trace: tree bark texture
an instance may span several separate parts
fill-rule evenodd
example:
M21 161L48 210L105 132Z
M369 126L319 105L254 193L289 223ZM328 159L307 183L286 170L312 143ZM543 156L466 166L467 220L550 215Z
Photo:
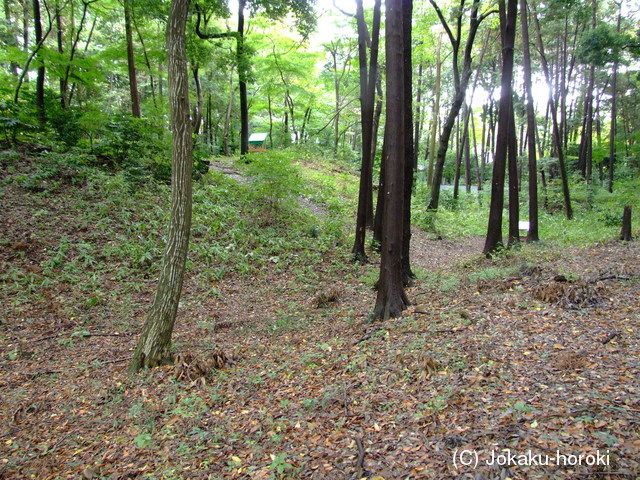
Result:
M189 242L192 214L192 133L189 115L189 86L185 34L189 3L189 0L172 0L167 26L167 63L172 131L172 190L171 194L172 206L168 239L162 262L160 277L154 301L144 326L129 368L132 372L172 362L171 339L181 293Z
M386 139L387 143L385 180L383 185L385 198L382 222L381 264L376 303L373 314L373 319L384 320L400 316L409 303L403 285L402 251L403 233L403 223L405 143L404 132L405 115L404 108L405 104L404 91L403 6L405 6L403 0L386 0L386 37L387 85L386 104L387 108Z
M517 9L517 0L508 0L505 16L501 15L501 24L504 20L503 33L503 63L501 83L501 92L499 110L498 129L494 162L492 184L489 219L486 240L483 251L484 255L490 255L502 246L502 219L504 203L504 185L511 126L511 118L513 114L511 98L513 94L512 87L515 33ZM504 0L499 0L501 10L505 11Z

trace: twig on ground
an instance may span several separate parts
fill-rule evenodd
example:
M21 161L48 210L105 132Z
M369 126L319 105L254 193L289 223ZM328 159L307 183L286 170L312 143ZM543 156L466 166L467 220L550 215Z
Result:
M367 474L364 468L364 457L365 453L362 441L359 437L356 437L355 440L358 450L358 457L356 465L358 478L365 477Z
M604 345L606 345L607 344L615 338L620 335L619 332L614 331L607 335L607 337L600 342Z

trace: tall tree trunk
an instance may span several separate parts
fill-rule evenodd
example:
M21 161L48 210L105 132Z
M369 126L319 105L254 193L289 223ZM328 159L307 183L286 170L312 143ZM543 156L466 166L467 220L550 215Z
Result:
M478 192L482 191L483 187L482 180L481 168L484 168L484 161L482 165L480 165L479 154L477 146L476 133L474 116L472 110L471 115L471 128L473 140L475 161L476 175L477 188ZM483 123L483 131L484 129L484 121ZM480 198L480 196L477 197Z
M549 71L548 64L544 50L539 22L535 8L535 4L531 4L533 16L535 22L538 41L538 48L540 55L544 73L550 93L549 102L549 109L551 113L555 143L561 177L566 216L570 220L573 215L571 204L565 160L561 133L558 122L556 105L552 94L553 90L551 80L551 76Z
M56 30L57 50L61 58L64 53L64 32L62 23L61 12L62 9L57 0L55 5L56 19ZM60 102L63 109L67 108L67 85L65 80L62 76L59 80Z
M529 227L527 237L528 242L539 241L537 178L536 139L536 122L532 89L531 60L529 39L528 20L527 0L520 0L521 21L523 49L524 82L526 97L527 129L528 129L527 142L528 149L529 209Z
M622 226L621 229L620 240L625 241L632 241L632 222L631 224L632 216L632 206L625 206L623 212Z
M23 43L22 47L24 52L29 52L29 6L30 4L29 0L22 0L23 12L22 24L23 28Z
M388 161L387 146L388 131L385 125L380 168L380 180L377 195L376 210L373 229L373 239L381 246L383 235L384 204L386 195L385 183L387 176L386 170Z
M154 301L144 326L129 368L132 372L172 362L171 338L180 299L188 249L192 215L192 134L189 114L188 69L185 34L188 12L189 0L172 0L167 25L167 57L171 121L173 133L172 140L172 208L167 246L163 257L161 273Z
M225 156L229 156L230 154L229 137L230 135L231 117L233 106L234 91L233 86L233 70L229 74L229 97L225 118L223 130L223 152Z
M413 0L402 0L403 51L404 75L403 81L404 105L404 188L403 211L403 233L402 256L403 282L404 286L410 286L415 276L411 269L410 258L411 228L411 199L415 172L417 168L417 158L414 154L413 133L413 117L412 74L413 70L412 57L412 24Z
M504 201L504 188L505 172L509 147L509 137L511 128L510 113L512 114L512 104L513 88L512 90L514 48L517 12L517 0L509 0L505 11L505 0L499 0L500 9L507 12L501 18L501 28L503 32L503 62L501 82L501 92L499 108L498 133L493 169L493 173L489 219L486 240L483 253L487 255L493 254L502 244L502 220Z
M467 119L465 130L464 134L466 138L466 141L464 145L464 155L465 177L465 189L467 193L471 193L471 164L470 143L471 139L469 135L469 119Z
M132 32L132 16L130 0L123 0L124 8L125 30L127 49L127 56L129 80L130 94L132 114L135 117L140 118L141 116L140 103L138 91L137 79Z
M338 53L336 44L335 49L331 51L334 69L334 80L335 102L334 129L333 150L334 158L337 158L338 153L339 137L340 111L340 106L341 102L340 91L341 82L338 73L338 62L337 57Z
M71 105L75 88L75 83L72 84L71 89L67 94L70 75L71 73L71 68L76 54L86 18L89 4L94 2L85 1L83 4L83 10L81 20L74 39L69 56L69 62L66 68L64 78L61 84L61 91L67 95L63 102L67 105ZM85 52L87 51L92 37L95 26L97 22L97 16L94 20L85 45Z
M519 187L517 134L515 124L515 118L513 103L513 96L509 100L509 126L508 149L508 170L509 178L508 182L509 202L509 226L508 241L507 245L510 247L519 243ZM516 20L514 18L514 29L517 28L515 24Z
M416 115L413 127L414 138L413 141L413 158L412 163L417 169L420 146L421 123L422 111L422 94L423 74L422 76L423 67L421 63L418 65L418 69L417 76L418 74L416 100Z
M44 124L46 120L44 97L45 71L44 63L41 59L40 64L37 70L36 87L36 107L38 119L40 124ZM39 0L33 0L33 8L34 30L36 44L38 49L42 44L44 40L42 29L40 5Z
M481 23L491 12L486 13L478 18L479 0L474 0L471 8L468 34L462 60L462 69L458 66L459 52L461 45L461 26L464 4L464 0L461 1L456 20L456 35L454 35L434 0L429 1L435 9L443 26L447 32L452 46L452 59L455 94L440 137L432 182L431 195L428 206L428 210L437 210L439 201L440 187L450 138L458 115L465 99L466 91L471 73L472 57L472 49L478 29Z
M197 101L194 114L192 120L192 125L193 133L197 136L200 132L200 128L202 124L203 116L203 104L204 102L201 82L199 74L199 70L198 66L194 66L192 70L195 85L196 89L196 95Z
M272 104L271 97L269 93L267 93L268 103L269 125L269 139L271 148L273 148L273 117Z
M610 133L609 156L609 167L608 190L611 194L613 191L614 168L616 152L615 139L616 135L617 105L616 101L617 95L617 80L619 60L618 59L618 53L616 50L613 64L613 68L611 84L611 118ZM619 34L621 27L621 15L622 3L614 2L618 7L617 31Z
M380 276L377 297L373 315L374 319L385 320L400 316L409 303L403 285L402 251L403 237L403 213L405 144L404 124L405 120L404 79L403 12L403 0L386 0L386 26L387 90L386 98L387 106L387 122L385 128L387 132L387 166L384 184L385 194L383 217Z
M143 53L150 81L151 92L154 105L157 107L155 88L155 82L151 64L146 47L145 43L137 23L133 17L133 25L135 28Z
M238 4L237 51L237 63L239 79L240 113L241 126L240 151L241 155L245 155L249 153L249 144L248 142L249 136L248 106L247 89L247 80L248 60L245 56L244 39L244 25L245 21L244 12L246 0L239 0Z
M362 0L356 0L356 17L358 33L358 54L360 65L359 77L360 81L362 150L358 203L356 219L356 228L354 244L352 251L354 258L362 263L366 262L365 242L367 222L372 216L373 203L372 198L372 158L371 154L373 137L373 129L375 94L375 83L377 78L378 62L378 51L380 24L380 16L381 0L376 0L373 20L369 62L367 58L367 40L368 36Z
M433 108L431 129L429 142L429 158L427 176L427 184L431 187L433 180L433 175L436 150L436 140L438 132L440 102L441 90L441 52L442 36L439 34L436 52L436 75L434 87L434 95L435 93Z

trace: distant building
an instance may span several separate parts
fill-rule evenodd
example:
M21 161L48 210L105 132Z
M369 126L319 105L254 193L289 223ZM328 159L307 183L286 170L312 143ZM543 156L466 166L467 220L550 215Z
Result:
M266 142L268 137L268 133L254 133L250 135L248 142L249 144L249 152L261 152L267 150Z

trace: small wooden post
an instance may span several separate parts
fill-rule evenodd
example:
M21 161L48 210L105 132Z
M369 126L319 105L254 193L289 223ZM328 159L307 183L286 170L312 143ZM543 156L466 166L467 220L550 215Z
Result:
M632 239L631 218L632 210L631 206L625 206L624 209L622 221L622 227L620 236L620 240L627 241L631 241Z

